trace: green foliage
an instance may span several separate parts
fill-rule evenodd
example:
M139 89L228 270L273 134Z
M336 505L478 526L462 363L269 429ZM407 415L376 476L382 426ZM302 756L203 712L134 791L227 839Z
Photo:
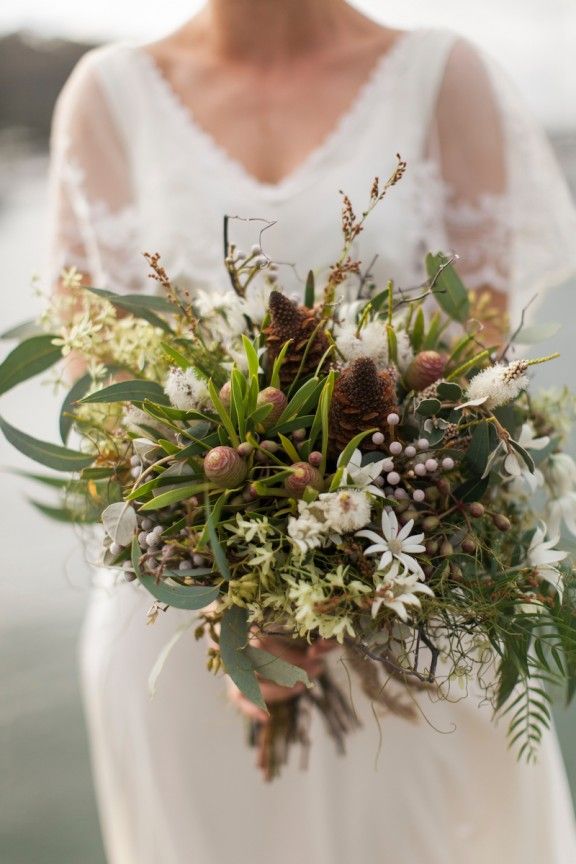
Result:
M26 456L39 463L54 470L63 471L78 471L94 463L95 455L83 453L36 439L17 429L0 417L0 428L9 443Z
M249 636L248 610L235 606L226 609L221 620L220 639L220 649L222 661L226 672L244 695L253 703L268 713L266 704L262 696L255 672L255 663L245 650L248 644Z
M52 335L36 335L21 343L9 353L0 366L0 395L7 392L19 384L39 374L54 365L61 357L61 348L54 345L53 341L56 337Z
M97 403L133 402L137 403L148 400L161 405L170 405L169 401L162 387L156 382L140 379L118 382L88 395L79 400L82 403L92 404Z
M426 257L426 265L428 276L431 281L432 290L439 305L448 316L454 320L463 323L468 319L470 312L470 304L468 292L453 266L449 258L441 253L434 255L430 253Z

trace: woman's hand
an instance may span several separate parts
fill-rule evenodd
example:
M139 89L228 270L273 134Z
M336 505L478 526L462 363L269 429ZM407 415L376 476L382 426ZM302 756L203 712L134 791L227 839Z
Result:
M318 640L302 649L295 647L294 641L286 637L274 636L266 636L250 642L251 644L304 669L310 679L318 678L324 669L324 655L333 650L336 646L335 642L324 640ZM265 724L269 716L244 696L236 685L228 678L227 690L229 699L243 715L251 719ZM290 699L302 692L306 689L305 685L300 683L291 688L284 687L267 680L260 676L261 680L260 686L264 700L269 705Z

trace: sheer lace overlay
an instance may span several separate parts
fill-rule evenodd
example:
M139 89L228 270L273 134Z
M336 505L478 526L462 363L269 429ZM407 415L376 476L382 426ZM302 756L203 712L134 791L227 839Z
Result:
M78 65L59 98L53 122L51 181L53 211L49 278L53 279L64 264L89 272L93 283L120 291L151 289L142 252L159 251L173 277L188 287L219 291L227 288L222 263L222 219L225 214L276 219L277 225L266 234L267 251L296 266L286 269L287 290L301 288L298 268L324 270L338 254L340 243L338 189L344 189L360 208L374 174L386 175L398 150L408 162L407 176L372 217L357 251L366 262L378 255L375 274L410 286L423 278L423 253L442 249L459 255L459 268L470 287L490 286L509 294L516 310L536 293L576 272L576 215L549 144L493 61L484 57L471 44L447 31L419 30L406 34L375 68L355 102L328 137L293 174L278 184L263 184L251 177L192 119L143 47L125 43L92 50ZM263 227L235 225L240 241ZM305 231L293 232L303 219L307 220Z

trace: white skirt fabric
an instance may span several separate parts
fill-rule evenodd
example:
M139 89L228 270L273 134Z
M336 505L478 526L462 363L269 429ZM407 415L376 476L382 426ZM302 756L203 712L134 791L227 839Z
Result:
M352 697L363 727L349 736L346 757L337 756L320 722L312 723L312 746L307 771L300 770L296 751L279 780L265 785L254 766L254 753L246 746L244 723L227 702L223 680L210 677L205 668L205 645L194 643L193 628L180 639L161 673L155 697L149 696L148 677L163 648L186 619L185 614L171 609L151 625L145 625L150 596L133 584L95 588L81 643L81 673L103 835L109 864L251 864L309 862L316 864L490 864L574 864L576 860L576 830L571 800L555 733L546 734L536 766L519 763L507 747L505 722L493 725L490 708L479 704L478 694L470 693L458 701L432 703L428 697L420 697L422 712L417 723L389 715L377 718L356 682ZM346 670L335 655L330 662L343 687L348 687Z

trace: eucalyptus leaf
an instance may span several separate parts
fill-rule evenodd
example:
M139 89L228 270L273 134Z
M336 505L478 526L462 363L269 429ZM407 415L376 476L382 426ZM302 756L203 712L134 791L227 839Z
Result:
M117 382L107 387L86 396L79 401L83 403L104 403L127 402L142 402L147 399L155 403L170 405L169 401L162 387L155 382L142 379L133 379L135 380Z
M256 672L262 677L279 685L290 688L299 683L303 684L310 688L314 686L306 673L301 667L290 663L258 647L247 645L245 652L252 662Z
M5 341L14 340L18 340L18 341L42 334L44 332L42 328L35 319L30 319L19 324L5 331L0 334L0 339Z
M557 335L562 328L561 323L547 323L523 328L514 339L515 344L531 345L540 343L547 340Z
M254 663L245 650L248 644L249 634L248 611L243 608L232 606L225 610L221 623L220 636L220 653L226 672L246 698L268 713L266 704L262 696L259 684L254 669Z
M422 416L427 417L435 416L440 412L442 407L441 402L437 399L431 398L433 399L423 399L418 405L415 412Z
M157 582L153 576L141 570L138 578L143 585L156 600L176 608L186 610L199 610L207 607L219 597L219 588L215 586L195 586L171 585L164 581Z
M0 395L10 390L17 385L31 378L53 366L62 356L61 348L53 345L54 335L45 334L32 337L22 342L14 348L0 365Z
M107 535L116 543L121 546L126 546L130 544L137 529L137 521L136 512L130 504L123 502L118 502L110 505L102 512L102 522Z
M454 492L454 497L458 500L464 503L471 503L481 500L488 488L489 482L489 478L479 478L470 479L459 486Z
M37 510L49 518L60 522L69 523L96 524L99 520L96 514L89 514L67 507L59 507L43 503L33 499L28 499L30 504Z
M153 295L120 295L113 292L88 286L87 290L107 300L116 307L128 312L169 333L173 332L170 327L156 312L175 313L175 308L167 299Z
M91 385L92 379L90 375L86 374L77 380L67 394L61 407L59 422L59 429L62 442L66 444L70 432L73 424L73 417L72 413L75 405L87 392Z
M426 258L426 264L427 272L432 284L432 291L438 303L445 313L454 320L463 323L469 318L470 310L470 304L468 292L450 261L450 259L442 253L433 254L429 253Z
M441 382L437 387L437 393L439 398L444 401L457 402L462 396L462 388L457 384L453 382Z
M37 462L58 471L78 471L89 466L94 462L96 455L83 453L36 439L17 429L0 417L0 428L8 441L20 452Z

